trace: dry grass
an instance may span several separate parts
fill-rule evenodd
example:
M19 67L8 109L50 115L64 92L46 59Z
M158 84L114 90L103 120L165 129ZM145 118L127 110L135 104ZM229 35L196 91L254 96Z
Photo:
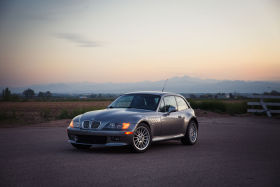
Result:
M70 118L77 113L82 112L104 108L110 104L110 101L90 101L86 102L82 101L76 102L0 102L0 125L10 123L24 124L28 124L39 123L52 120L67 118Z
M70 119L75 116L82 113L93 110L102 109L108 106L112 101L73 101L51 102L39 102L29 101L27 102L0 102L0 127L9 126L15 126L32 124L43 123L50 121L57 120L66 119ZM192 106L195 110L198 117L204 117L202 116L213 117L226 116L236 114L249 115L246 112L246 101L242 100L227 100L223 101L209 100L190 100Z
M221 113L234 115L237 114L243 114L247 113L247 104L245 100L225 100L207 99L189 99L189 101L191 105L194 109L199 109L208 111Z

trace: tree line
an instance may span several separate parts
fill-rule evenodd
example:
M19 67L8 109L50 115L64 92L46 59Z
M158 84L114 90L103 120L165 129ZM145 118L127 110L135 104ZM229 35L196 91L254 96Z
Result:
M42 92L41 91L36 95L35 91L30 88L27 89L22 92L23 97L27 99L31 99L35 97L36 96L37 98L44 99L48 99L52 97L52 93L50 91ZM13 101L18 100L20 99L19 95L15 94L12 94L12 93L9 88L6 88L2 90L2 100L5 101Z

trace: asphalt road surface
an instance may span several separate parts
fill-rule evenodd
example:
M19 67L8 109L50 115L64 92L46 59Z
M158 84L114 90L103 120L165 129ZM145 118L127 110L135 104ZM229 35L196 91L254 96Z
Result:
M195 146L183 146L177 141L167 141L154 144L146 153L140 154L130 153L127 148L97 148L86 151L77 150L67 143L66 129L62 127L50 127L38 126L14 128L0 128L0 186L98 186L280 186L280 120L261 117L228 117L226 118L200 118L199 141Z

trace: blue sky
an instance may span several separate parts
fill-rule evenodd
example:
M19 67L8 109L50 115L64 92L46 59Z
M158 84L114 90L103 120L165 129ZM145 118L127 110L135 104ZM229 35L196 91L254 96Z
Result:
M78 1L72 0L58 1L0 1L0 86L19 86L31 84L66 82L131 82L149 80L153 81L175 76L185 75L202 78L241 80L280 80L280 2L275 0L252 0L220 1L216 0L182 1Z

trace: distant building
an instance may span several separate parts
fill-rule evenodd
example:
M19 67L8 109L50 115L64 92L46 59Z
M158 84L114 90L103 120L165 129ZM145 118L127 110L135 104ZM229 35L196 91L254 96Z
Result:
M229 99L230 98L230 94L226 93L219 93L215 95L215 98L220 99Z

